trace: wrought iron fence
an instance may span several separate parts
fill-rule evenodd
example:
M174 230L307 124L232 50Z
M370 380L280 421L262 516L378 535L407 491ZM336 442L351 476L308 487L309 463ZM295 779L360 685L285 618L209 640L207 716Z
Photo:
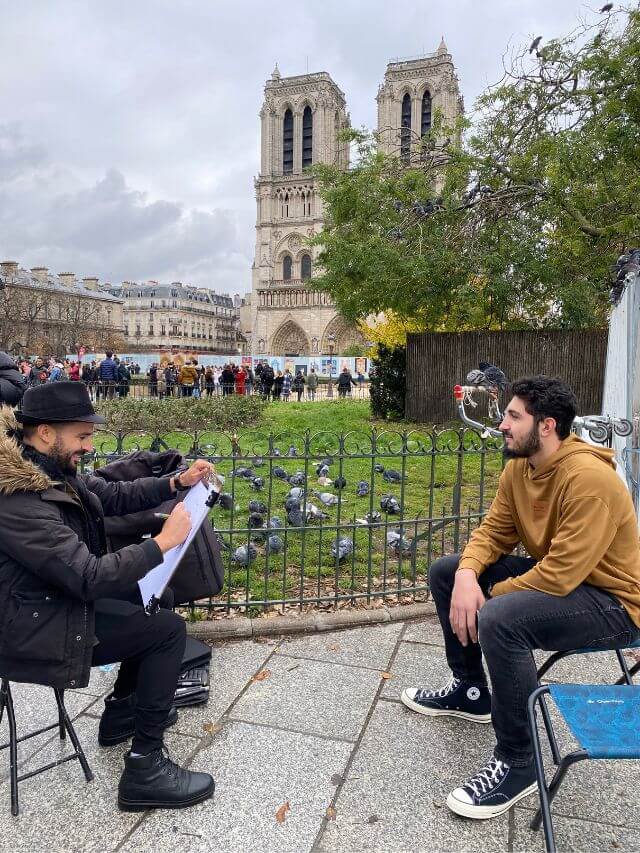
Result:
M264 433L256 430L242 435L209 432L157 434L100 431L96 436L94 457L84 467L97 467L137 449L179 449L187 459L208 458L225 479L223 498L213 511L211 520L222 543L226 574L225 588L218 596L191 604L194 619L200 609L257 613L274 608L340 608L345 603L425 600L428 590L428 568L435 557L460 550L487 510L494 495L502 465L501 440L481 437L475 430L461 429L406 431Z

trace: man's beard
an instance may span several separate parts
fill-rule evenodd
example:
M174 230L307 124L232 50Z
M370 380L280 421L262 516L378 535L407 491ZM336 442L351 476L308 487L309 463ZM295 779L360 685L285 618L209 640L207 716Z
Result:
M503 455L505 459L525 458L529 458L541 449L541 444L537 429L537 422L532 428L528 435L523 438L518 446L509 447L505 444L503 451Z
M56 463L65 475L75 476L77 473L77 465L71 461L72 458L75 454L75 452L70 452L64 448L64 446L60 438L58 437L49 455Z

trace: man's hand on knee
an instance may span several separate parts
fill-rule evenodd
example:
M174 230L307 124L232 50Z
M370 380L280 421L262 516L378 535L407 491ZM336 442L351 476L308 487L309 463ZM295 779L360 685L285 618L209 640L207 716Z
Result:
M477 628L477 613L485 603L485 598L479 585L475 572L470 569L460 569L456 573L450 608L450 622L454 632L463 646L467 646L470 640L475 643L478 641Z

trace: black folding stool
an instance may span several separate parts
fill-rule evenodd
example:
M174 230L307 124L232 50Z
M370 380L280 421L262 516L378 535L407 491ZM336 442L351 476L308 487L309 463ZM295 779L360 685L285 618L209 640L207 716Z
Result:
M11 807L12 815L17 816L19 812L18 795L18 783L52 768L74 759L78 759L82 767L87 783L94 778L64 704L64 690L53 688L58 710L58 721L52 724L18 738L17 734L15 714L9 680L3 677L0 686L0 724L6 707L9 730L9 742L0 745L0 751L8 747L10 755ZM56 728L59 729L60 740L65 740L67 732L73 746L74 752L22 775L18 775L18 765L17 744Z

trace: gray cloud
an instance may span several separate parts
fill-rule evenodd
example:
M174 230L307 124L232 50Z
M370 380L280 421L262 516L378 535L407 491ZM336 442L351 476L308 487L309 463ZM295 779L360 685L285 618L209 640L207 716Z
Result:
M31 0L4 10L0 47L4 65L0 99L0 215L0 255L34 266L40 264L106 279L180 279L230 292L248 290L254 238L255 204L252 181L259 167L258 115L264 83L277 59L283 75L328 70L345 93L353 125L375 125L375 95L389 59L434 50L443 34L455 61L468 109L481 89L500 77L501 57L510 42L524 42L533 34L550 37L568 30L587 7L577 0L501 0L416 3L408 0L326 0L321 4L292 4L288 1L215 3L199 0L147 0L88 3L77 0Z

